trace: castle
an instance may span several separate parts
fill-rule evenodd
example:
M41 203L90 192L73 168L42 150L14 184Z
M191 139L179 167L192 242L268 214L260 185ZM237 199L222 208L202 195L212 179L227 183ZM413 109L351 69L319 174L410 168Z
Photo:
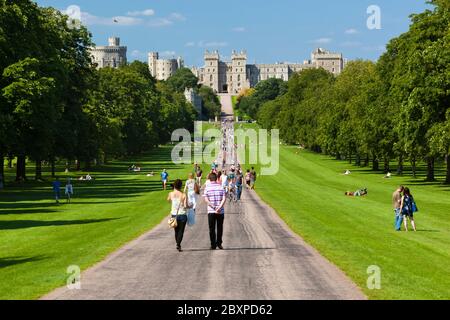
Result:
M306 69L315 68L322 68L336 75L340 74L344 67L344 61L342 53L333 53L321 48L317 48L311 55L311 60L307 60L302 63L251 64L247 64L247 55L245 51L238 52L232 51L231 62L222 62L218 51L211 52L206 51L204 57L204 67L200 68L195 67L190 70L199 78L199 83L212 88L216 93L226 93L237 94L244 89L256 86L258 82L272 78L276 78L288 81L293 74Z
M233 51L231 57L231 62L222 61L217 50L212 52L206 51L204 55L204 66L200 68L194 67L190 69L199 80L199 84L207 86L211 88L217 93L222 93L239 94L242 90L254 87L261 81L273 78L288 81L294 73L307 69L318 68L322 68L336 75L340 74L345 66L345 62L342 53L333 53L321 48L317 48L311 55L311 59L303 61L303 63L290 63L286 62L271 64L248 64L247 52L243 51L239 52ZM93 57L93 62L100 68L108 67L117 68L127 63L127 46L120 46L120 38L116 37L110 37L108 46L101 46L90 49ZM171 77L177 70L184 67L184 62L181 57L174 59L160 59L158 52L150 52L148 55L148 65L151 75L158 80L164 81ZM190 97L192 93L185 93Z
M108 67L117 68L127 63L127 46L120 46L120 38L116 37L111 37L108 39L109 45L107 46L101 46L95 47L90 49L93 59L93 63L97 65L97 68L103 68Z
M148 63L150 72L155 79L160 80L166 80L170 77L179 69L184 67L184 62L180 56L178 59L159 59L159 52L150 52L148 55Z

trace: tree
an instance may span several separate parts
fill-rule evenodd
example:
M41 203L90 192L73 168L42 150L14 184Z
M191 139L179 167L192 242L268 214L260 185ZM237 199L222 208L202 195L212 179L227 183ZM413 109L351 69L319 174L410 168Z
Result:
M216 93L209 87L205 86L201 86L199 90L198 89L198 93L202 100L202 111L204 118L209 119L211 119L215 117L220 117L221 111L221 104L219 99Z
M412 16L412 22L409 31L394 39L388 45L388 55L395 57L392 73L392 95L396 102L401 105L400 114L400 119L397 125L403 151L410 156L414 168L418 157L424 157L427 162L427 180L434 181L434 163L437 156L428 144L427 134L434 124L440 122L444 117L450 101L448 92L450 87L448 72L450 50L448 45L450 22L450 4L446 1L434 0L429 2L435 6L434 10L427 10L423 13Z
M167 81L167 85L175 91L179 93L184 93L184 92L186 88L191 89L196 89L198 86L198 78L194 75L190 69L186 68L179 68Z

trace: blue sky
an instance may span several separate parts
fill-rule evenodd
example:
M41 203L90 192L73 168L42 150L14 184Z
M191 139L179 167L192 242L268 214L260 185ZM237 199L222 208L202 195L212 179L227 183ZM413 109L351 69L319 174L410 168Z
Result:
M230 56L233 49L240 50L246 49L249 63L301 62L309 57L314 48L321 47L333 51L342 52L347 59L361 58L375 60L381 55L387 42L392 38L408 30L410 14L421 12L430 7L422 0L324 0L320 1L304 0L158 0L37 0L40 6L51 6L64 11L73 4L81 9L82 20L92 32L94 41L98 45L105 45L109 36L119 36L123 45L128 46L128 60L145 60L148 51L157 51L168 57L181 55L188 66L203 66L203 51L217 49L225 59ZM367 8L371 5L377 5L381 10L381 30L371 30L367 29Z

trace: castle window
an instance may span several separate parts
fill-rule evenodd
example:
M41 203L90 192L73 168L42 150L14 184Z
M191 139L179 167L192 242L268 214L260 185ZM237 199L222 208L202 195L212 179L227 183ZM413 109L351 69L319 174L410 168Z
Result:
M236 80L240 81L241 78L239 74L238 76L238 79Z
M210 75L210 81L213 81L213 75Z

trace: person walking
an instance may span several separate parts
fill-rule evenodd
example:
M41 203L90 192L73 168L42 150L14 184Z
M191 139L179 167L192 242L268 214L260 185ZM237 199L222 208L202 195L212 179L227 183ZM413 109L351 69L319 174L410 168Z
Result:
M196 200L195 196L196 192L196 181L194 180L194 176L191 172L188 176L188 181L187 179L185 187L185 191L187 194L189 207L190 207L194 208L196 205Z
M161 180L163 185L163 189L166 190L167 188L167 184L169 176L169 175L166 170L165 168L161 174Z
M224 218L225 212L224 207L226 200L225 192L222 187L222 185L217 182L217 176L215 173L211 173L209 176L211 182L205 189L204 195L205 201L207 205L211 247L211 250L219 249L223 250L222 244Z
M71 179L68 179L67 183L65 187L65 194L67 198L67 203L69 203L71 202L71 198L73 195L73 186L71 182Z
M56 177L52 184L52 186L55 198L57 204L59 204L60 196L61 183L58 177Z
M187 196L182 191L182 180L178 179L174 182L173 186L175 190L169 193L167 200L171 202L172 204L171 216L177 220L177 226L175 229L175 233L176 247L179 252L182 252L181 246L187 221L187 212L186 208L188 207L187 200Z
M250 186L251 190L254 190L255 188L255 184L257 179L257 175L256 171L253 166L252 169L250 173Z
M198 166L196 173L196 181L199 187L200 186L202 185L202 178L203 172L200 166Z
M392 203L395 215L395 230L397 231L401 231L401 225L403 220L403 216L401 211L401 207L402 193L404 191L404 187L403 186L399 186L394 192L392 195Z
M236 176L236 184L235 182L236 188L236 198L238 202L239 200L240 202L242 193L243 185L243 179L244 181L243 175L241 170L238 170Z
M247 190L249 190L251 185L251 174L250 169L248 169L245 175L246 186Z
M403 192L403 196L401 200L401 206L400 206L403 217L405 231L408 231L408 227L407 220L409 219L413 228L414 231L417 231L413 215L414 215L414 199L411 193L409 188L405 187Z

